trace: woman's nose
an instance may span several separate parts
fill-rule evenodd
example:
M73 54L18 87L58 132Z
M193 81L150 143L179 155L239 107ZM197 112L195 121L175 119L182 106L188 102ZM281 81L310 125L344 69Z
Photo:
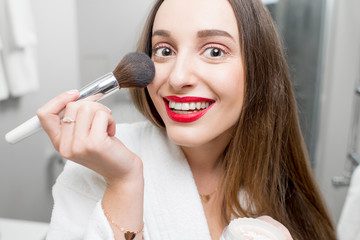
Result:
M186 56L187 55L177 55L176 59L173 66L169 76L168 81L169 85L176 91L181 91L192 87L197 83L196 78L194 73L195 67L191 58Z

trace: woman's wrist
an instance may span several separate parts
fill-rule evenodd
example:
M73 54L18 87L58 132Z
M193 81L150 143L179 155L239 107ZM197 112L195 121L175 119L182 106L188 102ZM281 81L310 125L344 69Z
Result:
M144 182L143 173L143 165L141 159L137 158L133 160L132 160L127 169L126 173L122 172L113 172L108 176L104 176L107 185L107 189L115 191L119 191L118 190L122 191L122 188L133 187L137 188L139 187L143 187Z
M116 239L123 239L125 234L133 233L136 234L136 239L142 235L141 230L143 227L143 208L144 184L142 172L139 176L133 175L133 178L122 179L118 181L113 180L112 182L108 182L102 201L102 206L105 214L113 230Z
M127 205L142 208L143 199L144 193L144 180L143 175L142 168L136 168L130 173L123 177L119 178L106 179L106 187L105 192L103 198L103 206L105 203L105 207L108 203L110 207L115 205L122 204L122 206Z
M126 192L129 196L136 195L143 195L144 181L143 175L141 174L137 174L139 175L135 175L126 177L126 179L122 178L119 179L115 178L106 180L106 188L105 193L113 196L114 197L118 196L119 194L122 195Z

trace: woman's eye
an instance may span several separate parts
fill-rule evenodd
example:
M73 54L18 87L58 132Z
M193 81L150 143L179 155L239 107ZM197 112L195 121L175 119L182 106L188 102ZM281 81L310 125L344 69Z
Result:
M172 50L170 48L164 47L159 48L155 49L154 54L156 56L163 57L172 56L174 54Z
M224 52L224 51L218 48L209 48L207 49L206 49L204 53L203 53L205 57L216 58L223 57L225 53Z

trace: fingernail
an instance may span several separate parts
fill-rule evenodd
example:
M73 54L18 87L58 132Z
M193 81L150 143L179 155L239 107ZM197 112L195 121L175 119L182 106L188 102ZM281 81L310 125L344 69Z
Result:
M72 89L74 90L70 90L66 92L67 94L72 95L78 92L78 90L76 89Z

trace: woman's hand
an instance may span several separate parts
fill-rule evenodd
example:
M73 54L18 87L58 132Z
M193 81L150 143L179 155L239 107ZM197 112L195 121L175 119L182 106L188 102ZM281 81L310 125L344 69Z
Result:
M78 90L74 90L63 93L51 100L37 111L37 115L40 120L42 126L50 138L56 150L65 158L71 160L95 171L105 178L107 185L102 201L102 206L111 218L109 222L113 221L126 229L138 229L142 226L143 212L143 189L144 191L142 168L142 161L133 153L129 150L114 136L116 124L111 114L111 110L99 103L95 102L97 98L93 96L83 100L75 101L79 95ZM122 238L124 234L116 228L114 224L110 224L116 238ZM63 109L65 109L63 122L59 116ZM141 233L136 237L141 239L142 235ZM64 120L75 120L68 122Z
M73 90L64 93L51 100L43 106L37 111L37 115L40 120L42 126L50 138L52 143L57 151L65 158L71 160L95 171L104 177L108 185L116 184L131 179L142 178L142 163L140 159L123 145L118 139L114 137L116 124L111 114L111 110L99 103L95 102L94 96L89 98L75 102L79 95L78 90ZM74 120L76 122L62 122L58 114L65 108L64 117Z

